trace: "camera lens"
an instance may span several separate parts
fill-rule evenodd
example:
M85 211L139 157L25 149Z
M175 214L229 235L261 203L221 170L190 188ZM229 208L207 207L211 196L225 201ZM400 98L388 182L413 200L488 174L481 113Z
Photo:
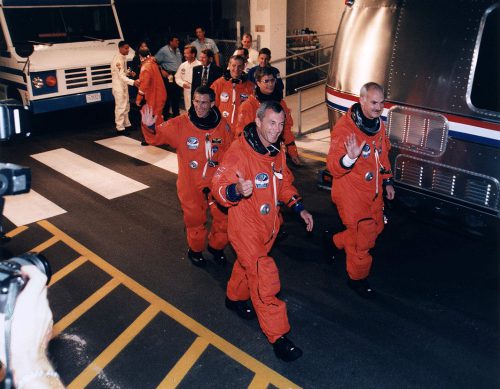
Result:
M51 268L49 263L47 259L41 254L37 253L26 253L9 260L17 263L22 266L27 265L34 265L43 273L47 276L47 285L49 284L52 274Z

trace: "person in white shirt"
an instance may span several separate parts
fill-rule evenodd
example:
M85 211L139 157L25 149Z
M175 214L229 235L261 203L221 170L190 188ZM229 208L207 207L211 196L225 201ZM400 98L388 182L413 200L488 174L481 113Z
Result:
M258 59L259 53L256 49L252 48L252 35L248 33L244 33L242 37L241 44L242 47L248 49L247 67L245 68L249 69L253 67L258 65L259 63ZM233 54L233 55L237 55L236 50Z
M177 85L183 88L184 94L184 98L185 110L188 111L191 106L191 90L193 71L193 67L201 65L201 62L196 59L197 53L197 48L191 45L186 45L184 48L184 56L186 61L181 64L177 71L175 75L175 80Z
M205 36L205 29L202 27L198 27L194 30L197 37L196 41L191 42L191 45L196 46L198 55L197 58L199 61L202 50L207 49L213 50L215 64L220 67L220 57L219 50L214 40Z
M114 57L111 63L112 85L112 91L115 101L115 118L116 130L118 135L126 135L125 128L131 126L129 115L130 108L128 86L139 86L139 81L128 77L134 77L135 73L128 70L127 67L127 56L130 50L130 47L128 43L124 41L120 41L118 44L119 52Z

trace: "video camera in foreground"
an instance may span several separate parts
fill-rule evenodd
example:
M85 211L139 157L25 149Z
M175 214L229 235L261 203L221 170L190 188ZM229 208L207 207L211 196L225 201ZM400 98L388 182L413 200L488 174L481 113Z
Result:
M6 141L19 136L29 136L28 124L28 115L26 110L21 103L13 99L0 100L0 141ZM31 173L29 168L24 167L10 163L0 163L0 196L21 194L29 192L31 184ZM0 218L2 209L0 207Z
M19 256L8 259L9 260L0 261L0 313L11 313L14 308L16 299L18 295L22 290L26 284L27 280L23 276L21 272L21 266L28 265L33 265L37 267L39 271L47 276L47 286L50 281L52 274L51 268L49 263L43 255L35 253L26 253Z

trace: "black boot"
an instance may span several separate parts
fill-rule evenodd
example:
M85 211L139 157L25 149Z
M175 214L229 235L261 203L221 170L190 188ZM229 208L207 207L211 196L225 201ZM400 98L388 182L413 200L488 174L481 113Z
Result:
M347 282L348 286L360 296L367 299L371 299L375 297L375 292L370 286L368 282L368 279L366 278L359 280L352 280L352 279L348 277L348 281Z
M207 249L212 255L214 262L215 262L220 265L225 265L227 262L225 255L223 250L219 250L213 249L209 244L207 248Z
M235 312L242 318L246 320L250 320L255 318L256 314L253 308L245 301L235 301L231 300L227 297L226 296L225 303L226 308Z
M273 348L276 356L286 362L290 362L296 360L302 356L302 350L293 344L293 342L289 340L286 336L282 336L277 339L275 343L273 343Z
M199 266L205 266L206 262L205 258L203 257L202 252L196 252L189 249L188 252L188 257L194 265Z

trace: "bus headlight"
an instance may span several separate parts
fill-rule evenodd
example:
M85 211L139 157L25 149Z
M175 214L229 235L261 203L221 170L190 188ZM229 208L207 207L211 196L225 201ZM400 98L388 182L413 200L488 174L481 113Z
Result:
M32 72L31 75L32 91L34 96L56 93L58 92L58 84L57 75L55 70L47 70L49 71Z
M42 78L40 77L34 77L32 80L33 87L37 89L41 89L44 85L44 82Z

